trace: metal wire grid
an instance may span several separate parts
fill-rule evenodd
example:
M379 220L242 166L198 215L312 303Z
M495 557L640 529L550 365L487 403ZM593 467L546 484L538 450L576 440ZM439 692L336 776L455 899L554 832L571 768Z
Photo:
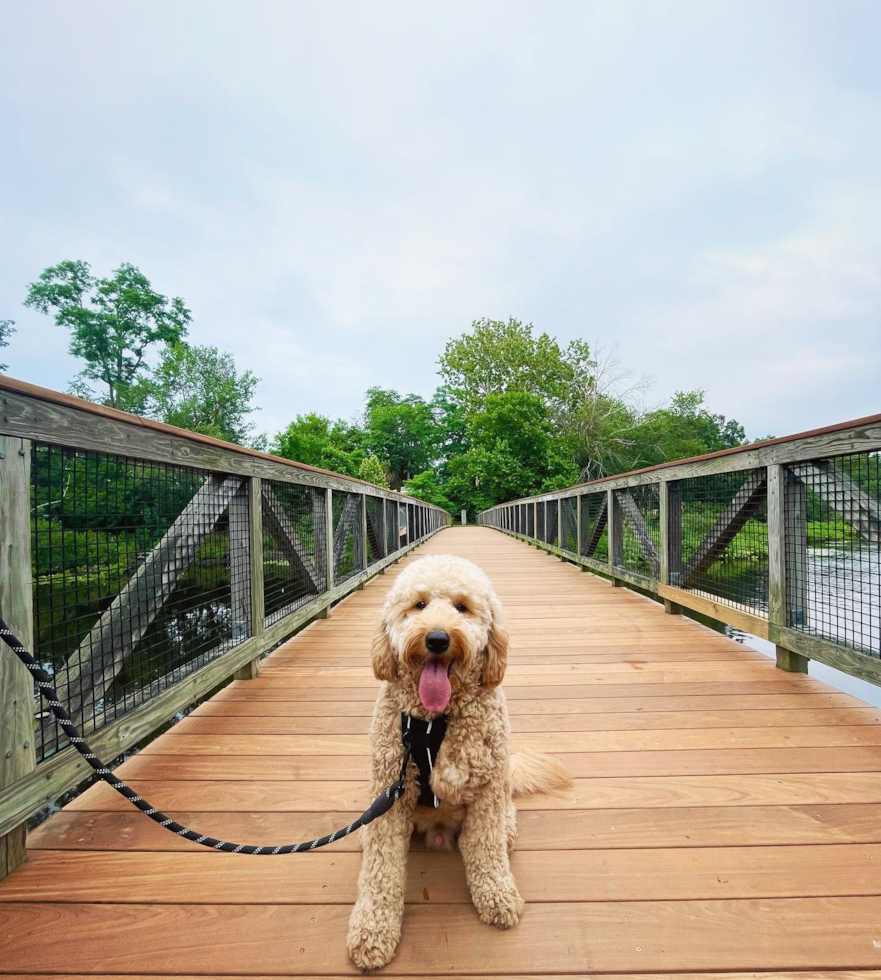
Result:
M248 635L250 610L247 495L233 481L201 471L35 442L32 448L32 552L34 587L34 655L54 680L64 707L88 733L125 714L229 649ZM35 729L36 756L41 762L64 744L64 738L50 714L40 712Z
M659 502L659 488L654 485L643 485L614 490L616 505L620 510L621 516L620 524L622 535L620 547L620 566L630 571L654 578L658 577L660 542Z
M608 561L608 549L607 514L606 510L607 498L606 491L596 493L581 495L581 540L579 544L579 554L603 562Z
M680 481L671 490L671 548L669 560L670 584L760 613L766 612L768 607L768 550L766 470L762 468L734 473L703 476ZM674 545L677 537L681 540L681 549L678 554ZM674 518L680 514L678 530Z
M408 538L408 542L415 542L417 539L415 512L415 508L413 504L406 504L407 516Z
M545 540L545 502L541 502L536 505L535 511L536 527L536 540L541 541Z
M558 522L557 505L557 500L553 500L544 502L545 512L545 542L553 546L557 541L557 526Z
M576 498L568 497L560 500L561 511L561 525L559 532L560 548L572 552L577 552L577 507Z
M354 493L334 490L332 494L333 506L333 563L335 586L363 570L361 511L361 495Z
M384 530L384 500L379 497L367 496L366 501L367 524L368 560L371 564L385 557L385 551L383 542Z
M787 617L789 626L875 657L881 656L881 455L877 452L865 452L789 465L786 470L785 511Z
M315 598L327 589L327 567L325 541L325 490L278 481L262 480L264 563L264 589L265 623L271 624Z
M388 554L392 554L400 548L400 540L398 518L398 505L396 501L386 501L385 507L386 535L387 548Z
M528 537L535 539L536 535L535 520L535 506L531 503L523 505L526 507L526 511L527 525L526 523Z

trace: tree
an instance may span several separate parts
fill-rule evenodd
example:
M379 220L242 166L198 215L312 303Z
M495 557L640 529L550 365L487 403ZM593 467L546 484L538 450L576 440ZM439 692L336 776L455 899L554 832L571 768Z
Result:
M503 501L564 487L577 482L578 472L573 461L571 447L566 440L555 436L547 408L539 396L527 392L512 391L501 394L491 394L485 398L483 409L469 416L468 427L469 447L463 454L450 459L446 494L473 513Z
M191 316L182 299L169 299L153 290L149 281L135 266L125 262L107 278L95 278L87 261L65 261L43 271L36 282L30 284L24 305L54 317L56 324L71 329L69 353L84 360L86 365L74 385L77 391L94 396L90 383L105 384L104 403L118 408L140 410L146 390L141 383L148 373L147 354L157 345L173 345L184 339Z
M438 438L437 428L431 406L417 395L400 396L398 392L375 387L368 389L364 429L364 440L366 448L388 462L392 487L398 488L407 480L429 468L434 460Z
M382 487L389 488L387 468L379 458L374 453L369 453L362 460L359 466L358 473L358 478Z
M250 414L257 410L251 403L259 380L250 371L238 372L232 355L209 346L190 346L180 341L168 347L162 360L150 379L143 384L147 409L150 415L167 423L246 446L251 438L255 426L247 421Z
M553 412L569 402L574 392L586 383L594 369L587 343L575 339L562 350L554 338L544 332L535 338L532 324L509 318L506 322L483 319L474 321L471 332L448 342L439 360L440 374L453 394L464 403L466 411L476 410L488 395L516 391L523 391L540 397Z
M403 489L409 495L420 500L442 507L451 513L455 512L455 505L447 496L444 484L434 470L426 470L406 482Z
M295 461L352 476L357 476L366 453L363 447L363 435L359 429L340 420L334 422L315 413L297 416L286 429L275 437L271 449L272 453Z
M6 347L9 343L8 337L15 332L14 325L15 321L6 319L8 320L0 320L0 347ZM8 364L0 364L0 371L6 371L8 368Z

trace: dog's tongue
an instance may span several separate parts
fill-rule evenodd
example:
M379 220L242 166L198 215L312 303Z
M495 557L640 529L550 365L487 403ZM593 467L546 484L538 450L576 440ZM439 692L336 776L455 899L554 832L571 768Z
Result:
M425 709L432 712L444 712L451 698L452 689L445 665L438 661L431 661L425 664L420 677L418 691L421 702Z

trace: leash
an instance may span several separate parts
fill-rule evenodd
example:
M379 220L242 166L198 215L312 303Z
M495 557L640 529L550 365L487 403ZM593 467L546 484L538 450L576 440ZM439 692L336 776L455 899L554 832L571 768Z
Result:
M219 851L258 855L275 855L314 850L346 837L388 811L402 795L411 752L409 732L402 732L405 754L399 778L378 797L359 818L346 827L312 841L280 845L250 845L223 841L197 832L176 822L141 797L122 780L117 778L109 767L99 759L76 727L60 700L49 676L30 654L0 615L0 636L33 676L36 685L71 744L89 764L96 774L143 813L166 830L195 843Z

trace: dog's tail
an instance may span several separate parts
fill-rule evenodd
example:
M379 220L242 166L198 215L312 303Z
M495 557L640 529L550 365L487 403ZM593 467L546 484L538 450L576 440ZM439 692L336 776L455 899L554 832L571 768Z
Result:
M553 756L533 751L522 751L511 756L510 769L513 793L517 795L528 795L541 792L554 793L569 789L573 783L571 775L562 763Z

